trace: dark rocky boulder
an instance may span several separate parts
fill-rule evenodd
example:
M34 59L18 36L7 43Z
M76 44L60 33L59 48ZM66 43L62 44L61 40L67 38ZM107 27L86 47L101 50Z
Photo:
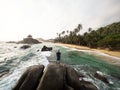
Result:
M64 86L64 90L75 90L73 88L66 84Z
M17 48L17 46L13 47L16 48Z
M62 65L50 64L49 64L46 69L44 73L38 86L37 90L63 90L64 81L64 77L65 69Z
M80 82L81 84L80 90L98 90L97 87L90 82L88 81L81 80Z
M24 45L19 48L23 49L27 49L31 47L32 46L26 45Z
M17 84L14 88L13 90L98 90L95 85L94 85L90 82L85 81L81 80L80 82L79 77L83 77L83 75L79 75L76 70L75 70L72 68L62 64L49 64L45 69L43 74L43 70L44 66L40 65L37 65L29 68L22 76L19 80Z
M41 78L43 73L44 67L43 65L36 65L29 67L24 73L21 77L16 85L12 90L36 90L37 87L39 83L39 81Z
M101 73L96 72L94 75L94 77L104 82L105 83L109 83L109 82L105 75L99 74Z
M66 79L68 85L72 87L73 88L75 89L73 90L98 90L96 86L95 86L90 82L82 80L80 82L79 78L82 77L80 78L84 77L85 77L85 76L77 72L72 68L71 67L67 67L66 70L66 77L67 81Z
M52 47L42 46L44 47L40 50L43 51L51 51L52 49Z
M39 50L38 48L37 52L41 51Z
M81 86L77 72L72 68L71 67L67 67L66 70L66 80L67 84L76 90L79 90Z

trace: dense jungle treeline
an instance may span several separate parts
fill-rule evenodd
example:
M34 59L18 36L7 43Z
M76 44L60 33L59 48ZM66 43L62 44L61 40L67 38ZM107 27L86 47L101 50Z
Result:
M86 32L82 35L79 34L80 30L81 32L82 26L80 23L73 31L62 31L61 33L57 33L57 36L59 37L55 38L54 42L59 42L61 43L72 44L86 46L92 48L99 48L113 50L120 50L120 22L115 22L117 23L113 23L104 27L101 27L96 30L94 30L91 28L88 29L88 32Z

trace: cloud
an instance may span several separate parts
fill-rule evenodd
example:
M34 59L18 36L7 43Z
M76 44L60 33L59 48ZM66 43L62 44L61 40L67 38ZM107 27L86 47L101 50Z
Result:
M34 38L38 37L42 37L46 39L55 37L57 32L61 32L64 30L73 30L80 22L83 26L83 30L80 32L82 33L86 32L89 27L96 29L102 26L118 21L120 21L120 0L0 0L0 40L19 40L25 37L29 34L32 34Z

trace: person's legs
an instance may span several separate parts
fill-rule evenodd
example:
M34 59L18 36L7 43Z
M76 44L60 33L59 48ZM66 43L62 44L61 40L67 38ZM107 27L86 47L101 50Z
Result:
M60 64L60 58L61 57L57 56L57 60L56 63Z
M58 64L60 64L60 60L58 60Z

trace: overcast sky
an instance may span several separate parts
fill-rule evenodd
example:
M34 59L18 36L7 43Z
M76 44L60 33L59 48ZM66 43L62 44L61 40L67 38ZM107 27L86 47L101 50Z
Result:
M56 37L56 33L58 32L62 32L64 30L73 30L79 23L82 24L83 28L81 31L81 33L83 33L87 31L89 27L95 29L105 25L120 21L120 0L0 0L0 41L16 40L20 40L25 37L29 34L31 34L34 38L41 37L45 39L53 38Z

